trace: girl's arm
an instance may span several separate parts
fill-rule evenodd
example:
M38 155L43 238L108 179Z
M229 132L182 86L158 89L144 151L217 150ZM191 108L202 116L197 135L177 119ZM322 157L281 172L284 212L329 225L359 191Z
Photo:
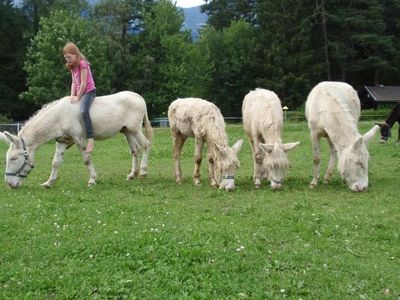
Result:
M81 83L80 88L77 95L77 99L79 100L84 93L85 89L86 89L87 81L87 68L82 68L81 71Z
M76 90L75 84L73 80L72 79L71 90L70 96L72 97L75 96Z

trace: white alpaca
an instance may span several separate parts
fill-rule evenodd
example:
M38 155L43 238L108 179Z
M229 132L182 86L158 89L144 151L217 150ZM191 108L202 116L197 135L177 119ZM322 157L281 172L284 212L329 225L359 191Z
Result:
M220 111L213 103L197 98L187 98L183 99L178 99L172 102L169 107L168 114L173 140L173 155L175 167L175 176L178 183L182 182L182 174L180 164L180 160L181 150L187 138L190 137L195 137L195 167L193 175L194 182L196 185L200 184L200 166L202 159L202 148L204 143L207 143L208 147L209 178L212 185L229 191L234 189L234 175L239 166L239 162L237 155L241 148L243 140L239 140L230 149L225 129L225 123Z
M352 191L363 191L367 189L368 185L368 160L369 156L367 148L368 143L379 129L377 124L363 136L359 134L357 126L360 114L360 102L357 93L349 84L341 82L321 82L313 88L308 97L305 110L306 116L311 133L312 148L313 148L314 175L310 185L313 189L318 183L320 174L320 137L326 137L330 147L330 157L327 169L324 178L324 182L329 182L338 156L338 168L341 176Z
M283 118L283 113L280 100L274 92L263 89L257 89L248 93L243 100L242 111L243 123L244 129L248 136L251 145L254 165L254 173L253 177L256 188L260 187L262 178L267 177L270 181L270 185L272 189L277 189L282 187L282 183L289 165L287 156L287 152L298 146L299 142L282 144Z
M10 145L6 157L6 172L5 179L8 185L15 189L21 185L23 180L30 172L34 164L34 153L38 147L51 140L56 140L56 151L53 159L51 176L42 186L49 187L53 185L57 178L58 169L63 160L64 151L74 144L78 146L85 164L88 168L90 177L88 185L95 185L96 173L89 154L85 152L84 144L86 139L80 113L79 105L71 104L69 97L66 97L48 104L29 120L17 136L11 134L7 132L0 133L0 139ZM138 155L138 144L143 150L140 171L141 176L147 176L148 153L153 135L152 129L148 118L146 104L143 98L136 93L125 91L116 94L95 98L90 110L94 132L94 139L99 140L109 138L119 132L124 133L132 153L132 170L126 179L132 179L139 174ZM142 125L144 121L145 136L142 132Z

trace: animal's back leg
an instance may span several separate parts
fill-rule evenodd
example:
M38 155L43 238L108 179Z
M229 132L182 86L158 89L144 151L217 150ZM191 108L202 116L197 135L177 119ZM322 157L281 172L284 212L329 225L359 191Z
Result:
M320 138L317 132L312 130L311 131L311 136L313 155L313 178L310 184L310 188L313 188L317 186L319 180L320 172Z
M182 148L187 138L187 137L178 131L172 131L173 147L174 170L177 184L182 182L182 174L180 162Z
M87 167L89 172L89 177L88 186L91 186L96 184L96 180L97 176L94 166L91 160L90 154L85 151L85 148L82 143L81 143L77 141L75 142L82 156L84 163Z
M129 180L133 179L137 177L139 173L138 153L139 152L137 143L135 139L132 134L128 132L124 132L124 134L128 143L130 147L132 158L132 165L131 172L128 174L126 179Z
M148 158L150 147L150 142L145 136L141 130L139 130L131 133L136 141L139 145L141 149L140 149L142 153L140 167L140 176L144 176L143 177L147 176L148 172Z
M327 138L330 149L330 156L327 169L324 178L324 183L329 183L331 180L333 172L333 170L335 166L337 157L337 153L335 148L329 137Z
M53 157L52 166L52 170L50 176L48 180L42 184L43 187L48 188L52 186L56 181L58 173L58 169L61 164L62 164L63 160L63 156L65 152L65 150L71 146L73 145L60 142L56 142L56 150Z
M200 183L200 169L202 158L202 150L204 141L203 140L201 137L195 137L195 152L194 157L195 163L193 177L194 183L195 185L199 185Z
M253 136L251 144L252 148L254 164L254 177L253 175L255 186L256 188L260 188L263 175L263 168L262 164L263 158L263 154L260 145L261 142L257 136Z
M399 127L398 125L398 137L397 142L399 145L400 141L400 119L398 122Z

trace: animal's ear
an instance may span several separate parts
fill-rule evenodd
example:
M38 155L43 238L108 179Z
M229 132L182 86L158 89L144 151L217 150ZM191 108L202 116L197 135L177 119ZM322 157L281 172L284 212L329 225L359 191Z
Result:
M375 122L375 125L379 125L377 126L381 127L385 124L383 123Z
M289 143L283 144L283 148L285 152L287 152L297 147L300 143L301 142L292 142L294 143Z
M0 132L0 140L5 143L7 144L11 143L10 142L7 138L3 132Z
M380 128L379 125L375 125L375 126L371 128L368 132L363 135L362 139L363 139L365 144L368 146L369 143L372 139L376 133L379 129Z
M356 140L352 147L353 147L354 151L358 151L361 147L363 142L363 138L361 136L360 138Z
M11 143L15 145L15 146L18 145L18 141L19 143L18 137L6 131L4 131L4 136L6 139L7 141L5 142L9 144Z
M243 142L243 140L241 139L237 141L232 147L232 149L235 153L237 155L241 149Z
M217 144L217 143L214 142L214 146L215 145L217 150L223 158L224 156L225 158L226 151L225 147Z
M274 144L266 144L260 143L260 147L263 151L267 153L271 153L274 147Z

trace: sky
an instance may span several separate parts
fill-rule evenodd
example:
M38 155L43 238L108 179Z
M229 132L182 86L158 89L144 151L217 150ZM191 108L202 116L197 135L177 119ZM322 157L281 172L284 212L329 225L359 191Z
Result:
M176 6L179 7L185 7L183 8L198 6L203 4L206 2L203 0L176 0Z

